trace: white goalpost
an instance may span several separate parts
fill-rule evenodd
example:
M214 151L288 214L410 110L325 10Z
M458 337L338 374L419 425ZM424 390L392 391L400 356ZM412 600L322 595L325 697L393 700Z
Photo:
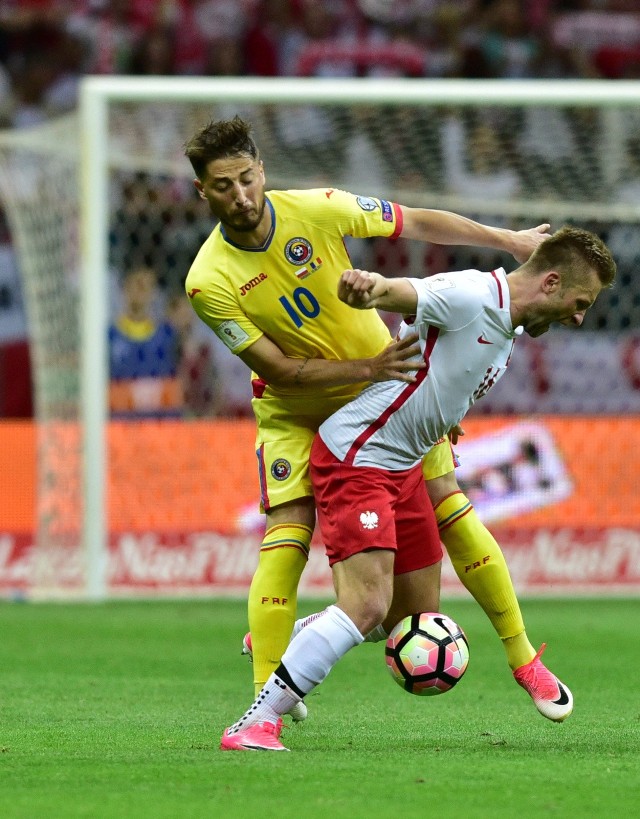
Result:
M266 167L268 187L308 187L327 184L412 205L452 210L491 223L522 227L549 220L556 228L566 221L608 229L633 228L640 218L640 198L622 194L640 166L640 83L587 81L341 80L114 76L83 79L78 114L34 130L0 133L0 199L8 215L24 281L33 340L39 460L37 527L31 593L47 597L63 595L100 600L113 594L118 567L110 534L109 507L114 490L109 477L107 336L114 272L139 257L161 267L167 289L177 290L207 217L191 200L191 169L183 154L183 144L201 124L239 112L253 123ZM600 326L619 332L636 319L635 306L629 304L624 320L599 315ZM409 249L410 263L424 258ZM182 591L179 584L160 591ZM157 592L158 583L142 589Z

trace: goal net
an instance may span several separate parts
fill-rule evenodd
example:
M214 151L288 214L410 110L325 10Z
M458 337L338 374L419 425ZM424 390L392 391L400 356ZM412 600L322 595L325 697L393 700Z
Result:
M213 226L205 206L195 195L190 167L182 152L185 141L207 121L239 114L252 122L270 188L336 187L413 206L452 210L492 225L520 228L550 221L553 230L568 222L592 229L608 241L619 263L618 284L593 307L578 340L563 332L549 334L543 362L534 345L523 344L522 367L478 409L516 424L519 416L559 415L624 417L631 424L640 409L640 357L633 332L640 316L640 289L633 275L639 261L640 167L640 84L629 83L289 80L112 77L85 79L78 114L33 129L0 133L0 201L7 214L22 273L31 337L37 419L37 481L34 543L14 544L13 559L23 567L20 581L34 594L100 597L113 593L239 590L250 574L255 557L257 486L253 485L251 420L229 420L248 415L246 383L221 352L212 348L209 391L200 372L186 372L177 406L171 404L168 381L150 383L159 376L152 366L133 392L111 403L109 330L122 306L127 273L151 268L155 278L149 309L158 323L172 313L178 346L186 346L175 301L196 251ZM497 252L467 248L442 248L404 241L369 240L349 244L354 263L394 275L421 275L465 267L513 267L513 259ZM545 522L542 506L562 502L577 483L546 442L548 427L534 448L539 462L545 451L550 474L526 497L511 493L509 514L538 514L528 531ZM473 452L467 486L472 490L485 456ZM508 445L526 451L530 426L524 425ZM630 529L640 522L640 517L618 521Z

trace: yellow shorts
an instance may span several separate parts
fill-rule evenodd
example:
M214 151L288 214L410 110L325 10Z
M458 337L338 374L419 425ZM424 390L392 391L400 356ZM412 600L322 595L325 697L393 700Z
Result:
M424 457L422 463L422 470L425 480L431 480L442 476L454 470L460 464L447 437L440 439Z
M303 399L253 399L252 404L257 423L256 442L260 484L260 504L263 512L273 507L314 495L309 473L309 454L314 437L321 423L346 402L346 397L332 399L310 402Z
M346 402L343 397L310 404L303 399L277 400L254 399L252 403L257 423L256 444L260 481L261 509L265 511L285 503L313 496L313 489L309 473L309 454L314 437L321 423ZM431 480L453 471L458 464L448 439L443 438L424 456L422 469L425 480Z

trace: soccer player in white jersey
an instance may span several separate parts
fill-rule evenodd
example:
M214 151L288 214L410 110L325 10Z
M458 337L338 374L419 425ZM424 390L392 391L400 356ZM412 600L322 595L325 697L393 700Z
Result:
M369 633L382 627L385 631L406 614L432 609L438 599L440 544L436 539L423 542L422 551L404 537L413 525L427 532L433 512L420 500L416 503L423 454L464 417L473 403L490 389L507 367L516 337L524 331L534 338L546 332L551 323L578 326L602 289L613 284L616 270L612 256L600 238L588 231L565 227L539 246L530 259L508 276L500 269L487 273L471 270L445 274L425 279L386 279L379 274L350 269L343 273L338 289L340 300L358 309L380 308L408 315L407 326L419 333L422 367L411 384L391 382L370 385L322 424L311 450L311 472L320 526L332 569L337 601L298 632L250 709L222 735L222 750L287 750L279 740L282 716L325 678L335 663ZM550 719L561 722L572 712L573 700L568 688L555 678L555 692L541 691L537 707ZM405 573L402 600L394 598L394 562L401 561ZM529 690L537 669L533 661L515 679Z
M344 236L402 238L443 244L462 244L496 248L510 252L520 264L548 237L548 224L521 231L493 228L445 211L409 207L370 196L359 196L333 188L282 191L266 190L265 170L248 123L239 118L212 122L195 132L184 150L196 172L195 186L218 223L199 251L186 279L186 292L195 312L252 371L253 407L256 418L256 449L262 507L266 517L266 528L248 598L249 631L244 640L245 652L252 652L255 694L279 665L294 628L299 580L307 560L316 516L308 464L310 448L319 425L340 406L357 395L365 383L392 379L412 382L406 359L414 351L409 339L392 345L390 333L375 310L355 313L338 299L337 284L344 269L352 266L344 242ZM454 456L445 437L424 456L423 473L442 539L458 577L486 613L504 647L508 665L514 673L534 660L536 652L529 640L503 552L456 482ZM305 716L304 703L291 714L296 720Z

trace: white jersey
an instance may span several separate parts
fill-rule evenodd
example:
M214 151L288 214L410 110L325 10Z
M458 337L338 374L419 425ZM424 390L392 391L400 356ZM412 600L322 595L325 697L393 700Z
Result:
M354 465L396 470L408 469L420 461L425 453L456 424L461 421L475 401L486 393L503 374L509 362L515 338L523 329L513 329L510 313L510 298L504 269L491 272L469 270L438 275L424 279L410 279L418 294L416 317L401 325L399 337L417 331L426 368L416 371L417 380L410 384L392 381L371 384L357 397L336 412L320 426L320 436L339 461Z

